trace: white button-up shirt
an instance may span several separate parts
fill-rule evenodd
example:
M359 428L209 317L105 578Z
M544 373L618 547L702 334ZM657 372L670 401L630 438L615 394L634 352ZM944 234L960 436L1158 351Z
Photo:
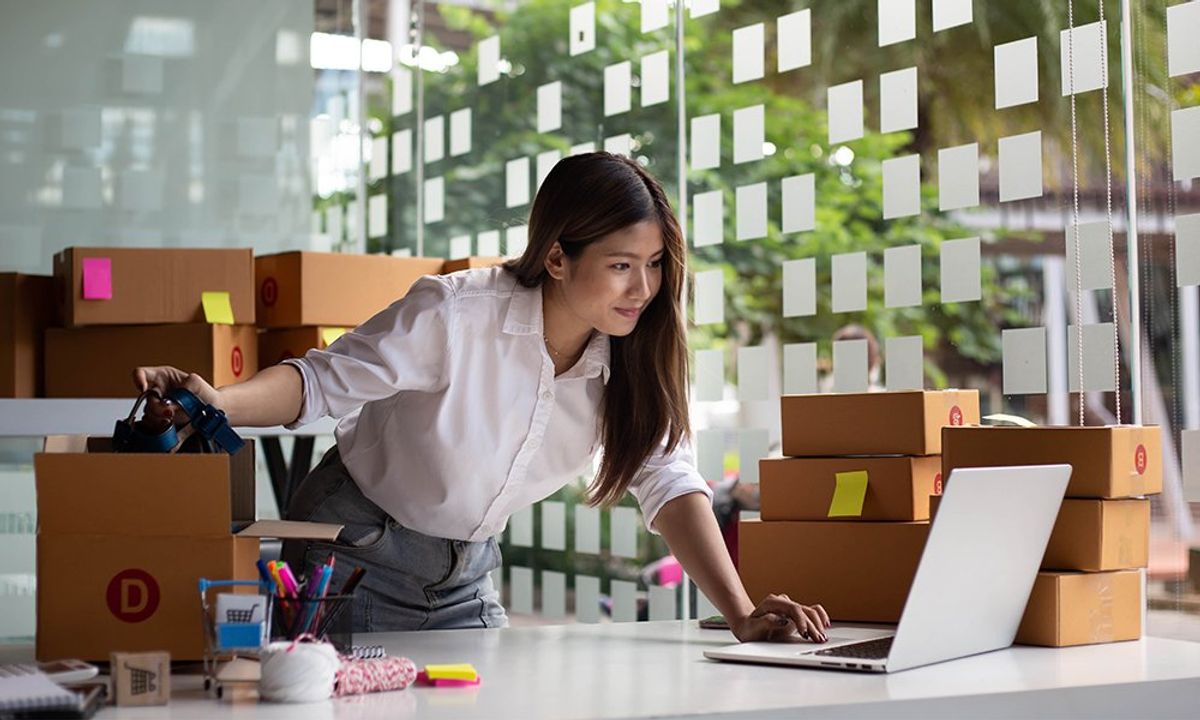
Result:
M558 377L543 341L542 288L524 288L508 271L495 267L420 278L402 298L324 350L309 350L303 358L287 360L303 374L303 409L293 428L328 415L342 419L335 430L342 461L364 494L405 527L436 537L479 541L501 533L512 513L549 496L590 468L599 445L602 396L609 373L609 337L596 331L577 364ZM662 505L682 494L711 491L696 469L689 437L669 453L662 440L631 486L649 528Z

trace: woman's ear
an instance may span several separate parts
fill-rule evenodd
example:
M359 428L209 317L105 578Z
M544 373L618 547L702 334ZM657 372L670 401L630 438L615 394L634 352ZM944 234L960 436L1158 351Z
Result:
M565 266L566 262L566 257L559 242L555 241L547 254L545 261L545 267L548 274L553 278L560 281L564 279L566 270Z

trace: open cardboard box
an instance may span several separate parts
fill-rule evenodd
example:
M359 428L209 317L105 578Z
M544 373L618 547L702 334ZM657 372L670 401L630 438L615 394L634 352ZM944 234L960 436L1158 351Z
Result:
M104 662L112 651L170 651L173 660L200 660L204 647L197 582L198 578L256 580L260 538L335 540L341 525L254 520L254 445L250 441L238 454L113 454L108 438L60 438L48 438L45 451L34 456L38 509L37 659L68 657Z

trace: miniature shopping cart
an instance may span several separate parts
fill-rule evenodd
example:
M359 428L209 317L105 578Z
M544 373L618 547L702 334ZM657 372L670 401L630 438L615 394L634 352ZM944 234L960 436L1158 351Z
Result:
M213 581L201 577L198 582L205 643L203 662L205 691L215 687L218 698L223 695L222 682L257 681L258 677L221 675L222 663L229 664L240 658L256 658L268 640L271 623L271 604L268 599L274 594L274 584L261 581L221 580ZM255 588L260 595L240 596L251 601L251 605L225 608L224 613L218 613L219 602L215 605L209 600L213 590L237 587Z

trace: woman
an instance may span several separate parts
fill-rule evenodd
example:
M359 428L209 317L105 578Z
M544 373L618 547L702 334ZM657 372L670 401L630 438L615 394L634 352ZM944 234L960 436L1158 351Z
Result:
M566 157L551 170L534 200L525 254L501 266L421 278L401 299L328 347L268 369L247 381L215 390L196 375L165 367L136 369L135 384L164 391L181 384L226 412L233 426L303 425L327 415L340 418L336 444L301 484L288 509L288 518L343 524L337 543L286 543L284 553L290 562L318 562L337 555L335 584L357 565L367 569L353 612L356 631L504 626L507 619L487 573L501 565L497 537L512 513L550 495L589 468L594 450L607 449L588 494L593 502L612 505L629 489L639 501L649 529L664 536L674 555L726 618L739 641L781 639L795 633L822 643L830 620L820 605L803 606L782 595L751 603L726 552L710 504L711 493L695 468L689 438L686 341L680 298L686 256L681 231L660 185L635 162L607 152Z

